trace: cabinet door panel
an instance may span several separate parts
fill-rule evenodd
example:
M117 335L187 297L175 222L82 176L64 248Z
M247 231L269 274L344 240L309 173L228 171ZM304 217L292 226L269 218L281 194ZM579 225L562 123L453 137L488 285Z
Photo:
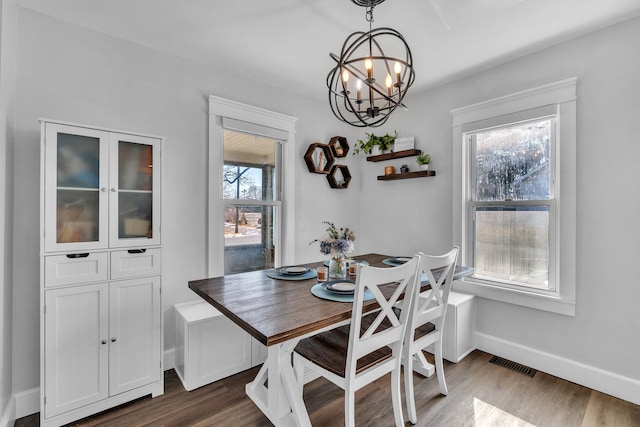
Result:
M71 251L76 250L106 248L108 243L107 223L108 133L101 131L78 127L47 123L45 133L45 181L47 185L45 196L44 216L45 220L45 250L50 251Z
M160 165L160 140L155 138L113 133L110 137L110 177L111 181L110 212L111 225L110 230L110 243L112 247L120 247L143 246L160 243Z
M152 277L119 281L110 283L110 394L115 395L160 379L161 372L160 359L160 277Z
M46 312L45 317L45 395L46 399L45 414L47 418L103 399L108 396L108 346L106 341L108 334L108 296L106 283L45 291Z

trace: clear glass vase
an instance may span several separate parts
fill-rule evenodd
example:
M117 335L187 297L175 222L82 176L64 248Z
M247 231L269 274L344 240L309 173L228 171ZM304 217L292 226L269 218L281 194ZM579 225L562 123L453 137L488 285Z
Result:
M342 279L346 278L347 271L347 267L345 258L341 257L333 257L329 263L329 277L336 279Z

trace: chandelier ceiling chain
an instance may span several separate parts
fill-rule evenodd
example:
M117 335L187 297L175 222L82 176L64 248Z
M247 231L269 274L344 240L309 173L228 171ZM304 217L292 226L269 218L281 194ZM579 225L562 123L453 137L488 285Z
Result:
M366 21L369 22L369 26L370 30L372 29L372 25L374 21L373 14L373 10L374 6L372 5L368 5L370 6L367 6L365 17Z
M369 24L369 32L354 32L345 40L340 56L330 53L331 58L335 60L336 64L327 77L327 83L329 90L329 100L332 111L337 118L344 122L357 127L377 127L385 123L392 112L399 106L406 109L402 102L409 87L413 84L415 77L411 51L403 36L396 30L389 28L372 28L374 7L386 0L351 0L355 4L366 8L365 18ZM350 90L349 80L352 76L355 81L350 84L356 86L356 91ZM382 45L393 55L386 55Z

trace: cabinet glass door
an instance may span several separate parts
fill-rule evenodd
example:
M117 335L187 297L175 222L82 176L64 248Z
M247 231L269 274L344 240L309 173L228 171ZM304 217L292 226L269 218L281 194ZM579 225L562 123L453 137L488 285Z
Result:
M45 196L45 246L47 250L67 250L104 248L107 244L106 238L107 234L106 213L105 209L107 172L104 162L107 158L107 138L104 132L53 124L46 124L46 137L45 180L47 184Z
M112 166L111 174L112 186L111 211L112 224L111 231L111 246L133 246L155 244L160 243L159 230L159 186L160 148L158 139L130 135L116 134L111 137L111 158ZM118 182L113 182L116 177Z

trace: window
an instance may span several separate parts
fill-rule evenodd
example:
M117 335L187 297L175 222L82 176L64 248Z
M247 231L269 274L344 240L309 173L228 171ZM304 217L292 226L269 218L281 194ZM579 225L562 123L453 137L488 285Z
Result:
M294 262L295 240L294 184L295 152L294 142L296 118L218 97L209 96L209 163L207 251L207 275L213 277L243 271L267 268Z
M470 188L466 211L467 229L471 232L468 240L471 260L475 278L504 285L528 287L547 290L555 288L553 264L548 261L553 257L554 204L553 193L552 165L555 128L555 116L522 123L516 123L466 134L470 155L469 168Z
M458 263L474 267L474 275L456 284L456 289L483 297L574 316L576 279L575 269L576 237L575 223L576 173L575 153L576 149L576 78L562 81L469 106L453 110L454 195L453 212L458 219L454 221L453 241L463 249Z
M274 267L276 248L274 235L280 227L276 222L281 207L279 185L280 142L258 136L224 129L224 164L222 172L224 216L224 274L229 274Z

